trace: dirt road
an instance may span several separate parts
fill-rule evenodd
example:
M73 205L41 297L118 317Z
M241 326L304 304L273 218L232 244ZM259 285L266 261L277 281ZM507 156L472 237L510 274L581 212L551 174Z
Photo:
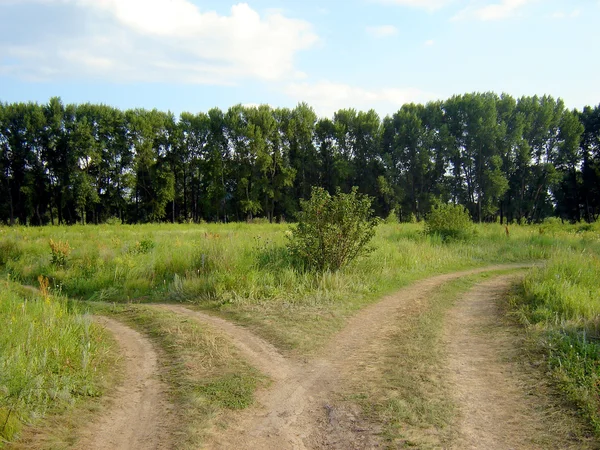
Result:
M159 306L181 314L185 314L218 329L229 336L233 343L258 367L273 378L273 383L266 389L258 393L257 405L239 413L232 413L228 421L230 427L223 432L215 432L208 447L218 449L240 448L265 449L361 449L378 447L378 429L377 425L361 422L358 412L338 407L336 400L346 381L361 376L381 353L381 346L385 344L385 336L394 329L394 323L405 315L413 313L432 291L444 283L457 278L487 271L527 267L522 265L503 265L465 271L433 277L416 283L395 293L366 308L350 319L346 327L328 343L318 357L310 361L299 361L287 359L271 345L243 328L213 317L178 306L166 305Z
M539 371L525 365L519 356L520 336L517 328L507 323L501 310L502 300L515 281L515 275L497 277L478 285L466 294L448 314L444 334L447 357L449 389L459 410L457 424L458 438L451 447L458 449L489 449L592 448L591 444L575 438L572 434L573 418L569 416L569 411L551 402L549 398L539 395L539 384L546 383Z
M125 360L125 373L121 383L110 397L110 405L104 414L82 431L81 438L75 448L83 450L148 449L171 449L170 437L172 405L166 399L166 385L158 379L158 357L151 342L141 334L117 321L103 317L96 320L112 333L119 346L122 355Z

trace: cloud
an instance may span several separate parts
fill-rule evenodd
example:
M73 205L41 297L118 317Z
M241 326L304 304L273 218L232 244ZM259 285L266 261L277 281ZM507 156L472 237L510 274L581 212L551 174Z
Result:
M394 36L398 34L398 30L395 26L391 25L380 25L382 26L367 27L366 29L367 33L377 38L382 38Z
M429 47L434 45L435 43L436 42L432 39L425 41L424 44L425 46Z
M474 19L484 21L490 21L508 19L516 16L522 8L539 0L501 0L501 1L494 3L481 6L473 5L462 10L452 18L453 20Z
M449 4L455 0L374 0L379 3L400 5L418 9L422 9L430 11L434 11L440 9Z
M438 95L415 88L382 88L370 89L346 84L327 81L322 81L315 83L290 83L285 90L286 94L297 102L306 102L312 106L319 115L330 116L341 108L354 108L360 110L374 109L381 115L390 114L397 111L403 104L414 102L425 102L436 99Z
M220 15L211 11L203 12L189 0L75 0L0 0L0 17L14 9L25 7L32 19L50 9L60 9L67 24L45 24L44 32L37 32L37 40L28 35L30 28L0 38L0 61L7 57L16 58L20 63L0 67L0 72L31 79L52 79L60 77L97 77L114 81L164 81L194 83L230 84L244 78L272 81L289 80L303 76L294 66L294 57L300 51L310 48L319 40L310 24L302 20L288 18L276 11L271 11L262 16L245 3L232 6L229 15ZM84 22L77 27L75 22Z

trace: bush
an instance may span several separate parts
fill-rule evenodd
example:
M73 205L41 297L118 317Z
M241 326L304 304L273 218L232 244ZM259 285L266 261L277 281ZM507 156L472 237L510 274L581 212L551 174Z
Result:
M441 236L443 240L456 239L467 239L472 234L473 224L468 211L459 205L447 204L437 204L432 210L426 218L425 231L428 235L437 235Z
M322 188L314 187L309 201L301 200L302 211L298 214L299 223L293 228L288 236L288 251L307 268L319 271L336 271L359 256L371 250L366 246L374 235L379 219L372 217L371 198L357 193L357 188L353 188L349 194L340 193L339 189L336 195L332 196Z

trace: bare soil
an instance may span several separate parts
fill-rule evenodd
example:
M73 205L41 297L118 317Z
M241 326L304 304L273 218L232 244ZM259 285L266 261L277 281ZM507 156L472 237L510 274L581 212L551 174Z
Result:
M158 356L151 342L140 333L114 320L103 317L95 320L110 331L119 345L125 366L125 372L121 383L110 396L107 410L96 420L92 422L82 431L81 436L75 448L83 450L146 449L172 449L170 434L173 423L171 416L173 408L166 398L166 385L159 378Z
M502 311L507 292L516 280L514 275L496 277L478 285L466 294L448 314L444 331L444 339L447 350L447 360L449 389L459 410L457 424L458 437L451 447L458 449L517 449L570 448L575 449L592 448L592 443L573 433L580 427L569 407L553 401L550 391L541 396L548 386L539 370L524 362L519 354L523 333L514 324L508 323Z

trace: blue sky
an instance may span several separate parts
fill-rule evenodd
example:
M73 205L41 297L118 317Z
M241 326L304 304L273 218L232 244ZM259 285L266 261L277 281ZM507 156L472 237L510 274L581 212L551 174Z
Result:
M338 108L374 109L382 116L396 111L404 102L424 102L473 91L506 92L514 96L547 94L563 98L570 109L600 104L600 57L600 0L252 0L237 3L221 0L0 0L0 101L46 101L52 96L61 96L65 102L106 103L123 109L137 107L197 112L216 106L225 109L237 103L292 107L305 100L322 116L329 116Z

